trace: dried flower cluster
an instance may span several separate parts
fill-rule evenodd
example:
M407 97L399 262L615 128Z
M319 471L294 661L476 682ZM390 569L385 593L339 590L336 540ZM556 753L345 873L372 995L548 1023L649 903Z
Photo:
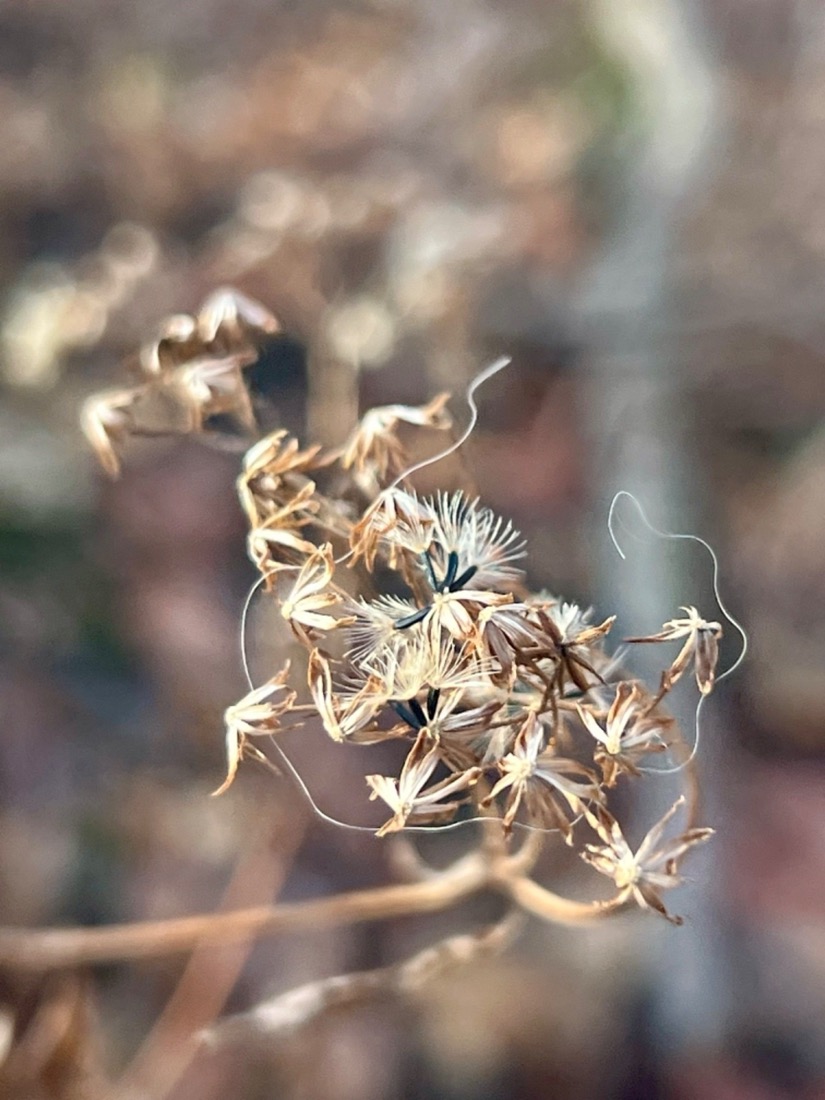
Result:
M258 359L258 340L279 330L277 319L263 306L235 290L224 288L209 296L195 315L175 314L165 319L156 336L139 351L139 366L143 378L139 384L91 395L81 410L81 427L106 471L115 477L120 471L119 448L128 436L167 433L172 425L180 432L200 432L210 417L227 414L248 430L254 428L254 415L242 371Z
M262 756L254 741L302 721L312 709L335 742L361 744L396 741L408 748L397 775L368 775L370 797L385 804L389 814L378 835L473 816L498 816L506 836L517 822L557 833L597 870L613 880L622 900L632 900L669 918L660 891L679 882L678 863L689 849L709 837L710 830L693 828L672 840L661 839L676 805L633 852L610 808L610 791L679 741L673 721L661 710L664 698L692 662L701 693L712 690L720 627L691 609L639 643L684 642L654 691L625 675L604 645L615 617L593 622L589 611L549 595L528 593L521 567L526 545L511 524L462 491L420 497L403 474L408 462L402 434L407 425L444 432L452 426L443 394L422 408L392 406L368 411L339 451L306 448L280 430L256 443L246 454L237 488L249 525L248 549L266 591L307 656L308 709L286 667L226 712L228 772L222 791L231 783L244 756ZM239 395L249 332L273 331L278 325L258 304L225 291L194 318L174 318L144 357L146 370L189 394L196 429L206 412L228 402L235 411L246 407ZM118 468L113 445L119 430L118 403L86 405L86 427L107 470Z

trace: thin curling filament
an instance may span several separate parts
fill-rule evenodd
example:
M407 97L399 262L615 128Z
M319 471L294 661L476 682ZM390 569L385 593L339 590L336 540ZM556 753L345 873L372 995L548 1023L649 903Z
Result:
M612 544L623 561L627 560L627 554L621 545L617 534L618 508L621 501L626 500L633 506L644 529L658 539L665 541L683 541L698 544L707 552L712 564L712 587L714 598L723 618L740 635L741 645L738 655L731 665L714 677L717 684L728 678L739 669L746 657L748 646L748 636L745 629L729 610L720 592L720 569L718 556L713 548L706 540L695 534L662 531L651 523L642 504L634 494L626 490L620 490L613 497L608 514L607 527ZM664 775L674 774L683 770L693 762L699 750L702 730L701 719L704 704L707 696L702 694L697 702L694 714L694 732L693 743L688 757L678 764L666 768L646 767L639 769L649 774ZM623 525L632 534L627 525Z

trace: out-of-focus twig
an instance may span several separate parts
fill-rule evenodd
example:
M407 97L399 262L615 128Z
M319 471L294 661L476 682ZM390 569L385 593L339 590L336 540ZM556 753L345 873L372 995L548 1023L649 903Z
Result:
M192 1035L212 1022L220 1013L248 956L252 942L251 938L218 950L210 943L196 947L173 993L156 1023L122 1076L114 1093L120 1100L147 1095L159 1100L168 1095L189 1065L197 1049ZM242 903L271 897L277 894L285 879L304 832L302 827L286 830L281 828L271 831L286 840L275 847L269 834L240 859L222 900L221 910L234 909Z
M378 969L335 976L306 984L259 1005L250 1011L231 1017L202 1033L201 1039L211 1047L240 1039L284 1037L311 1023L328 1011L385 995L414 995L428 983L450 969L503 950L511 940L520 922L516 916L511 914L501 922L478 933L453 936L428 947L403 962Z
M602 902L579 902L568 899L546 889L531 879L521 876L516 876L502 880L501 884L510 898L523 910L544 920L562 924L578 924L589 923L616 912L627 905L626 897L618 897Z
M41 971L127 959L147 958L189 950L196 945L235 943L255 935L272 935L311 927L325 928L420 913L443 911L487 889L502 894L542 918L568 924L578 924L608 912L611 902L578 903L564 899L525 877L538 853L539 834L513 856L491 856L487 851L468 853L433 879L341 894L328 898L167 920L117 925L106 928L0 929L0 968Z

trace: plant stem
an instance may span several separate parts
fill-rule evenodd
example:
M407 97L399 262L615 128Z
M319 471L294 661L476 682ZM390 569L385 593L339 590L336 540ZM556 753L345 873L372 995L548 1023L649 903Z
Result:
M568 925L585 923L625 907L625 898L621 895L609 901L584 903L562 898L524 876L540 851L541 840L531 839L511 857L484 851L467 855L433 878L300 902L154 921L129 923L102 928L0 929L0 969L40 972L83 965L147 958L187 951L198 945L234 943L254 935L269 935L313 928L324 928L422 913L442 911L488 889L502 894L524 910L543 919Z

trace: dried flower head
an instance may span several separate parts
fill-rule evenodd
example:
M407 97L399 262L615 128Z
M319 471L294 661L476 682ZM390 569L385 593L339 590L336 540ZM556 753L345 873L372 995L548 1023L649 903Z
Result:
M310 655L308 667L308 681L311 695L319 716L327 733L335 741L357 740L362 742L387 739L394 731L373 724L375 717L386 703L382 682L367 678L357 685L342 686L333 684L330 662L315 648Z
M607 634L615 621L615 616L610 617L597 626L589 625L590 610L582 610L576 604L558 601L546 606L537 606L537 613L539 621L554 644L557 658L559 686L562 691L567 680L581 692L587 692L595 681L601 682L602 678L596 666L598 662L594 658L597 651L596 647Z
M664 752L667 746L662 733L673 720L648 714L650 702L638 683L620 682L617 687L614 698L607 713L604 728L591 711L586 710L577 704L577 711L582 722L598 743L593 760L602 768L604 786L613 787L619 774L639 775L639 762L648 754Z
M134 387L93 395L82 407L81 424L104 469L112 477L118 476L120 466L117 449L128 435L202 433L211 417L228 415L250 434L256 426L250 394L243 371L257 361L260 340L280 330L278 321L265 307L235 290L225 288L208 297L196 315L179 313L170 315L160 325L153 339L140 349L138 360L146 381ZM154 406L156 414L151 424L138 424L133 413L138 402Z
M227 766L227 777L214 794L222 794L232 783L250 737L270 736L280 729L280 718L290 711L297 697L297 693L287 687L290 666L288 661L283 668L261 687L252 690L237 703L228 707L225 714Z
M315 499L315 484L308 481L299 491L282 505L271 510L264 521L250 530L247 542L249 557L263 575L268 584L274 574L288 566L288 560L293 557L299 560L314 553L315 545L299 535L300 528L311 522L319 504ZM277 557L276 550L280 552L282 558Z
M678 872L680 861L691 848L709 839L714 830L706 828L692 828L669 840L663 841L662 837L667 825L685 801L681 796L667 813L649 831L635 852L629 846L616 819L603 808L587 815L588 820L603 842L602 846L587 844L582 857L599 872L612 878L622 895L633 897L641 907L657 913L678 926L683 919L668 912L660 895L661 891L678 885L683 881Z
M458 813L498 818L506 838L520 823L559 836L616 885L619 903L632 900L669 918L659 892L678 883L678 860L711 832L691 827L671 842L661 839L676 807L653 827L635 853L628 845L610 803L618 777L637 778L648 755L664 753L679 740L679 730L663 710L667 694L692 662L701 694L712 690L721 628L690 607L656 634L630 641L684 644L655 691L625 673L606 647L614 615L591 623L591 611L547 593L529 593L521 566L527 545L511 522L460 490L421 496L404 473L407 455L399 431L449 428L445 394L420 407L392 405L366 412L343 448L323 454L319 446L304 447L280 429L251 446L236 484L248 526L248 552L262 579L264 598L273 600L307 661L306 703L283 670L226 712L227 788L244 757L262 755L252 741L262 735L278 737L285 716L311 711L330 738L346 747L392 741L407 748L397 775L368 775L369 798L384 801L391 813L378 835L430 823L454 822ZM236 292L220 291L195 314L170 317L143 360L151 379L139 388L100 395L84 407L83 426L108 471L117 472L120 441L135 429L134 404L148 392L178 396L190 413L189 430L199 432L214 413L230 413L250 429L254 418L243 368L254 360L256 340L278 329L267 310ZM588 824L601 843L585 843Z
M195 329L205 346L214 346L219 339L228 349L236 348L245 342L253 343L263 336L270 336L280 331L280 324L275 316L260 303L233 288L225 287L210 294L198 310Z
M242 368L255 361L255 353L242 353L219 358L204 357L196 359L176 369L172 383L192 417L192 431L202 430L208 418L219 415L233 416L244 428L253 429L255 421L249 394L242 375Z
M558 756L548 742L547 729L535 713L529 713L517 735L512 750L497 763L501 776L485 802L490 805L504 790L508 792L503 821L506 831L511 828L523 799L526 803L530 819L559 829L567 842L572 843L572 829L567 810L576 815L582 813L586 803L599 800L601 795L593 773L575 761Z
M349 624L351 619L341 616L334 616L326 613L327 609L340 606L344 597L332 585L334 565L331 544L327 543L312 550L298 570L294 581L281 602L281 614L289 623L299 640L310 643L319 632L330 631Z
M668 690L678 681L693 659L695 677L698 688L703 695L712 692L715 680L715 672L718 659L718 642L722 635L722 629L719 623L706 621L693 606L684 606L680 609L686 612L685 618L671 620L665 623L661 632L649 636L628 638L627 641L634 643L657 643L685 639L682 649L663 675L663 689Z
M203 350L196 319L188 314L174 314L165 319L159 328L156 339L144 346L140 353L140 365L147 374L157 376L199 356Z
M434 522L431 542L427 552L427 571L435 592L453 592L463 589L479 589L508 590L522 580L523 572L510 563L525 556L525 543L509 521L505 522L477 500L467 500L462 493L450 494L440 493L433 509Z
M396 476L408 465L408 456L398 436L398 426L403 423L445 431L451 428L452 420L445 408L450 395L444 392L422 407L391 405L369 410L363 417L345 445L341 458L342 467L359 475L359 484L376 490L388 475Z
M481 768L471 768L448 777L428 787L425 786L441 760L440 748L424 733L417 738L404 763L398 780L379 775L366 776L371 790L371 798L381 798L393 812L393 816L378 831L379 836L402 829L408 822L427 823L451 818L461 802L443 802L446 797L464 791L478 781L481 774Z
M141 389L120 389L94 394L86 400L81 408L80 421L82 429L105 471L113 478L120 473L120 460L117 448L133 428L133 410L142 393Z

